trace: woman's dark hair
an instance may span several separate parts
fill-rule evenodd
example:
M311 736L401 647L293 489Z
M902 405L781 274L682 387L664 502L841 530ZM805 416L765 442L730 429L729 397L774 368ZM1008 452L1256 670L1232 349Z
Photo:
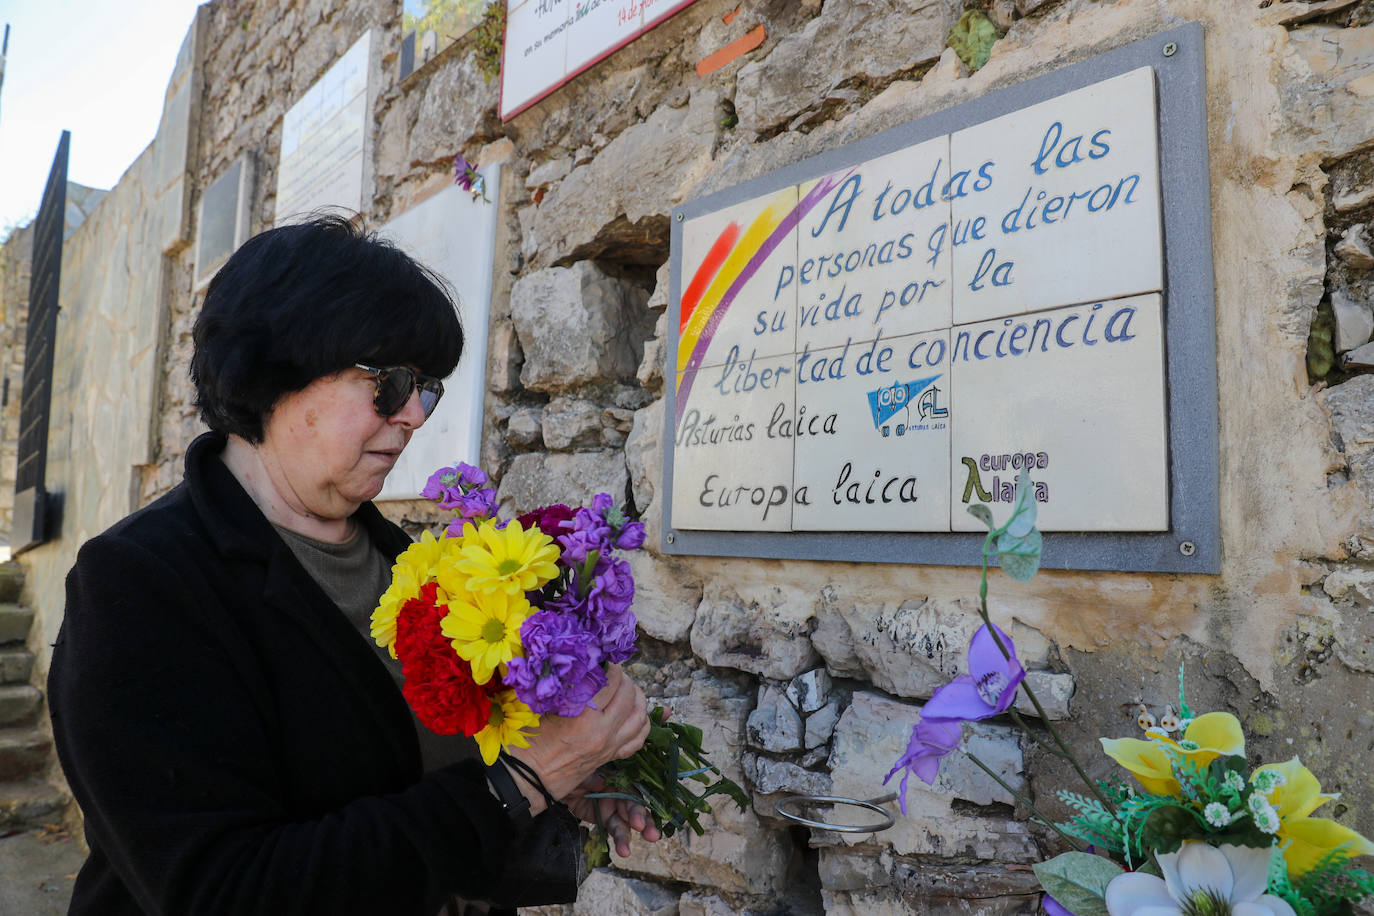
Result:
M464 340L456 308L441 279L388 242L362 230L343 217L329 215L269 230L249 239L214 276L193 330L194 351L190 370L202 419L212 429L260 443L264 421L280 397L357 363L379 366L409 366L424 374L444 379L457 367Z

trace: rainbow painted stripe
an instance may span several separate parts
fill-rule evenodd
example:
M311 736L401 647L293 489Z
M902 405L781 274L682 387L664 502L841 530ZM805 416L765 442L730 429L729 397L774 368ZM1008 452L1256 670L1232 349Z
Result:
M681 297L677 369L679 380L676 394L675 423L680 421L694 381L716 332L738 294L774 251L815 205L853 173L846 173L822 177L791 207L791 188L777 195L763 207L745 230L734 220L727 224L714 241Z

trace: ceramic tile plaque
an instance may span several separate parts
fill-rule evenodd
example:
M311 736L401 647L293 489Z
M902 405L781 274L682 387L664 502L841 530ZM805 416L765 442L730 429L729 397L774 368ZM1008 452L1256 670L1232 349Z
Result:
M1176 193L1164 165L1179 147L1161 144L1162 105L1179 106L1161 87L1160 40L1144 40L1128 48L829 153L679 209L675 219L670 321L675 383L668 397L667 550L863 560L866 550L900 561L899 544L925 550L939 562L960 562L938 537L965 550L982 526L966 510L979 502L1005 518L1019 471L1030 472L1041 531L1070 533L1068 543L1087 556L1100 544L1128 557L1130 543L1164 545L1169 532L1193 523L1176 490L1195 485L1176 472L1171 459L1215 469L1205 450L1179 448L1191 418L1204 425L1215 408L1210 259L1201 278L1171 272L1199 247L1168 248L1168 213L1181 207L1206 231L1208 201L1186 169ZM1185 78L1196 81L1189 111L1201 112L1201 36L1195 26L1176 31L1194 44ZM1170 404L1170 392L1203 391L1203 404ZM1139 568L1174 568L1179 562L1150 557ZM1198 321L1206 336L1170 332Z
M338 206L354 211L362 210L364 154L366 136L371 30L367 32L284 114L276 197L276 223L282 224L321 207Z

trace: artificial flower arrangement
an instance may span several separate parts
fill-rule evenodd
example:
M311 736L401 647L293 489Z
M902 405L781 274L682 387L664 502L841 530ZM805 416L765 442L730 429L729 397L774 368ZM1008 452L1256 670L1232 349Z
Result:
M513 520L497 521L496 493L482 470L462 463L435 471L421 493L455 516L438 538L427 531L396 559L391 583L371 618L371 636L402 664L403 694L423 725L438 734L475 737L485 764L492 765L509 747L526 747L544 715L573 717L584 711L607 681L605 666L628 660L635 652L634 584L629 564L614 552L641 548L645 538L644 525L626 518L607 493L595 496L590 507L547 506ZM701 835L700 814L710 812L709 797L723 793L745 808L748 796L706 759L700 728L670 720L659 706L650 714L651 730L643 748L632 757L607 764L600 772L609 790L598 795L625 798L644 805L667 837L685 824ZM698 793L688 786L687 780L705 787Z
M1058 735L1028 683L1011 639L990 621L987 606L987 561L998 556L1004 572L1025 583L1038 571L1041 543L1029 476L1019 475L1010 519L998 528L984 505L969 508L990 529L983 548L980 613L984 623L969 642L968 673L937 689L922 709L908 746L886 779L902 773L899 792L902 813L910 774L933 785L942 758L960 746L963 724L1005 713L1048 752L1067 761L1090 790L1087 795L1061 791L1057 796L1078 813L1066 822L1054 823L973 754L966 755L1075 849L1033 867L1046 893L1043 907L1052 916L1313 916L1351 912L1352 904L1374 894L1374 876L1353 864L1354 857L1374 854L1374 844L1357 832L1311 813L1338 796L1322 793L1318 779L1297 759L1250 768L1239 721L1228 712L1194 714L1185 700L1181 671L1178 714L1170 708L1157 723L1145 708L1139 712L1145 738L1100 739L1104 751L1137 779L1138 789L1117 780L1093 781ZM1019 689L1028 698L1049 738L1030 728L1012 706Z

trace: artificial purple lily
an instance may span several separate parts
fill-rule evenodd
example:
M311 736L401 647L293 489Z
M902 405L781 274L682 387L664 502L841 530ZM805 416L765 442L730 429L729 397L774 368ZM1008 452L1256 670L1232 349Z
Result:
M907 814L905 797L909 776L913 773L928 784L933 784L939 768L940 760L958 746L962 735L962 723L957 721L926 720L923 716L914 728L906 750L884 780L884 785L899 771L904 771L899 785L898 802L903 815Z
M993 627L1010 657L1004 656L986 625L976 632L970 642L968 654L969 674L961 675L935 691L922 709L905 753L898 760L884 781L889 781L899 770L905 770L899 789L899 804L905 816L905 794L909 775L913 773L929 785L933 785L941 760L958 746L964 722L981 720L1005 712L1014 699L1025 672L1016 656L1014 644L1000 628Z
M1014 700L1017 688L1026 675L1017 658L1014 645L1009 637L997 627L995 631L1011 657L1005 657L985 624L971 638L968 653L969 674L958 676L948 684L936 690L922 709L922 719L977 721L1005 712Z

